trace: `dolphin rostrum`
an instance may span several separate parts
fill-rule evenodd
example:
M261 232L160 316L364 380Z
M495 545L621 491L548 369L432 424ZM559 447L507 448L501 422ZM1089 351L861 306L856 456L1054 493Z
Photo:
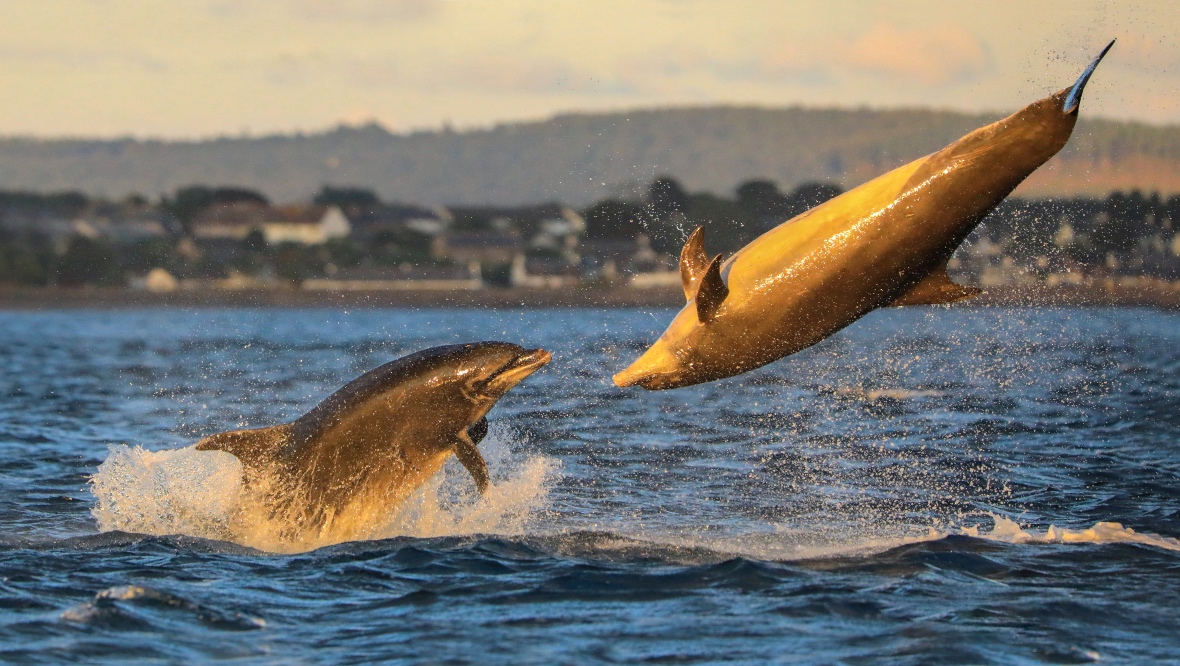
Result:
M260 498L268 520L282 524L281 537L284 541L338 542L358 538L423 483L438 472L452 452L470 473L482 494L490 482L486 464L476 446L488 431L486 414L503 395L552 359L550 353L541 349L528 350L507 342L481 342L437 347L414 353L380 366L345 385L305 415L292 422L266 428L225 432L202 439L195 445L197 450L221 450L235 455L244 467L246 486Z
M1036 102L1002 120L972 132L943 149L883 175L790 220L763 234L722 263L721 254L710 259L704 249L701 227L690 235L681 254L680 270L687 303L660 338L636 361L613 377L618 386L638 385L653 390L683 387L741 374L812 346L875 309L890 305L946 304L976 295L978 291L951 282L944 269L954 251L982 219L1030 174L1060 150L1068 140L1076 123L1082 90L1113 40L1073 85Z

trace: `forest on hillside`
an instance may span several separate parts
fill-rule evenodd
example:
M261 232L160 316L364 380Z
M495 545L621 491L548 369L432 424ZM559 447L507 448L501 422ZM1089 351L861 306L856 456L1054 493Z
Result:
M605 198L632 196L658 175L672 172L691 190L724 195L746 180L767 178L789 188L811 181L832 181L847 189L887 170L938 149L967 132L999 117L927 110L903 110L714 107L661 109L599 114L566 114L545 121L504 124L489 129L393 134L376 125L341 127L323 133L221 138L201 141L0 139L0 190L74 190L115 200L134 194L155 198L192 183L226 183L258 190L275 201L299 200L323 184L362 186L385 198L434 205L512 205L538 201L561 201L581 207ZM1024 196L1102 196L1114 190L1158 191L1165 195L1180 193L1180 127L1160 127L1082 117L1069 145L1017 192Z

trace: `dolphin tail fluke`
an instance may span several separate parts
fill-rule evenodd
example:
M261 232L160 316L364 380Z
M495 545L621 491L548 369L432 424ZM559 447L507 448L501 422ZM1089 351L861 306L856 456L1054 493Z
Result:
M200 440L194 447L198 450L218 450L230 453L239 459L243 466L250 468L258 468L264 466L268 460L272 459L279 448L289 441L290 431L288 424L264 428L223 432Z
M1097 66L1116 41L1112 40L1090 64L1082 74L1071 89L1063 104L1062 113L1067 114L1075 113L1079 107L1082 93L1090 78Z

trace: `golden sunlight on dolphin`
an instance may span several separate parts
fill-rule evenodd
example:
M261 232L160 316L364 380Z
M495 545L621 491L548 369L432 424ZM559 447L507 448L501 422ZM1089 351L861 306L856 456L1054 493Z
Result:
M223 432L198 441L195 449L226 451L240 460L252 499L242 515L258 511L266 524L277 526L274 548L284 550L319 546L349 540L368 538L400 503L435 474L453 453L473 477L481 494L489 488L488 468L476 446L489 430L486 415L503 395L552 359L549 352L504 342L480 342L436 347L411 354L374 369L341 388L307 414L290 423L258 429Z
M1000 201L1066 144L1075 125L1082 91L1100 60L1114 44L1112 40L1072 86L1033 103L1005 119L976 130L943 149L883 175L794 218L765 233L722 263L721 255L708 259L700 227L692 233L682 251L680 268L687 304L661 336L640 358L612 378L619 387L637 385L653 390L683 387L741 374L812 346L878 307L950 303L974 296L979 291L954 284L945 273L945 265L961 242Z

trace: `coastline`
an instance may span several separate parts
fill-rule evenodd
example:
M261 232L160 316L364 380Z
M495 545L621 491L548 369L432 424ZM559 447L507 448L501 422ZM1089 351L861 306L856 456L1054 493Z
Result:
M116 288L81 287L77 288L0 286L0 311L79 309L196 308L372 308L461 307L504 309L567 307L584 308L679 307L685 302L680 288L585 287L560 289L490 288L478 290L362 291L329 292L279 288L230 290L226 289L182 290L162 293ZM951 307L1042 307L1065 306L1143 307L1171 310L1180 309L1180 283L1155 280L1106 280L1077 285L1063 284L1056 285L1036 284L987 287L981 296L956 304Z

